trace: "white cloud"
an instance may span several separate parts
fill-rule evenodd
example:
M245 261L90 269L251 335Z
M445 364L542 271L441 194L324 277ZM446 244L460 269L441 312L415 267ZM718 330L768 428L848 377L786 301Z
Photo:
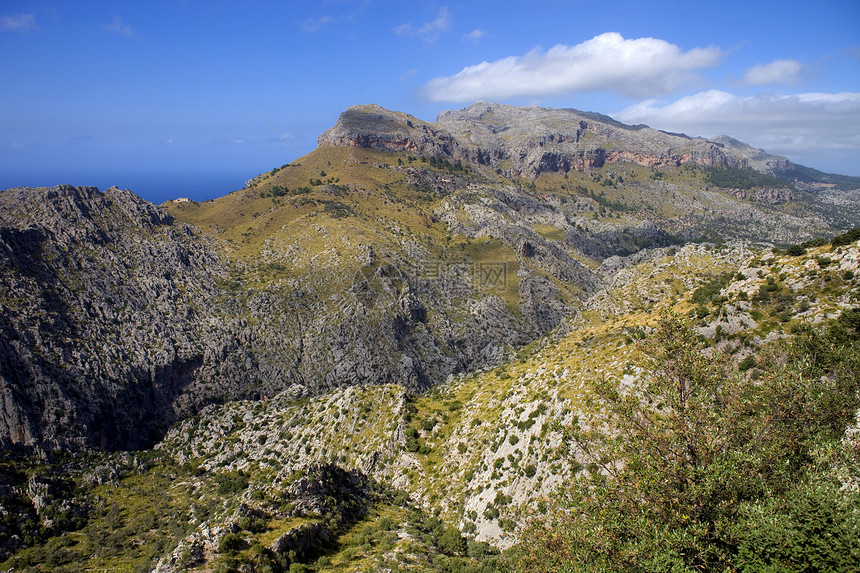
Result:
M800 79L800 75L802 68L802 64L796 60L788 59L783 60L776 60L767 64L760 64L747 69L744 76L744 82L749 85L772 85L776 84L789 85L797 83Z
M605 33L575 46L557 45L546 52L535 49L522 56L512 56L491 63L485 62L465 68L456 75L434 79L424 87L425 96L432 101L468 102L480 99L506 99L514 97L534 97L557 96L571 93L603 90L616 92L629 97L651 97L663 95L700 80L697 70L717 65L722 58L722 51L717 47L697 48L685 52L675 45L655 38L625 39L618 33Z
M221 136L214 139L214 143L221 145L243 145L249 142L246 138L240 137Z
M443 7L435 19L418 26L408 23L397 26L394 31L398 35L419 37L428 42L433 42L442 34L451 30L451 19L450 12L447 7Z
M860 93L810 93L790 95L763 93L748 97L739 97L723 91L711 90L692 95L664 105L652 100L634 105L612 116L625 123L645 123L654 128L708 137L725 134L772 153L792 156L818 154L825 150L838 150L860 159L860 133L855 127L860 124Z
M476 29L466 34L464 34L463 38L470 41L474 43L478 43L482 38L486 37L487 31L480 29Z
M130 26L123 23L122 19L119 15L114 15L111 24L102 25L102 28L110 32L119 34L128 37L134 37L135 34Z
M25 33L39 28L34 14L30 13L28 14L22 14L11 16L4 16L0 17L0 29Z
M316 32L323 28L324 26L332 21L332 18L329 16L322 16L324 17L313 18L309 18L301 22L301 26L303 31L307 33L311 33Z
M406 81L416 76L419 72L419 70L414 68L407 69L400 77L398 81L402 82Z

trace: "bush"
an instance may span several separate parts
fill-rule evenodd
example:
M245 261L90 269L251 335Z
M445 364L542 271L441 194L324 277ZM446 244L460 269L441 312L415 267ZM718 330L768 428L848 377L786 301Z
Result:
M805 255L808 251L801 245L797 244L791 246L786 249L786 254L793 257Z
M324 211L333 218L346 218L356 213L353 208L343 203L335 201L332 201L325 204Z
M445 527L444 531L439 538L437 542L437 546L442 553L449 555L464 555L467 550L467 540L462 536L458 530L452 527Z
M855 491L840 491L839 484L826 482L818 483L802 483L782 499L770 499L763 503L746 504L740 513L741 517L734 531L738 545L736 561L739 570L774 571L853 571L860 562L860 540L856 533L860 527L860 519L855 508L860 507L860 498Z
M860 309L846 311L826 328L801 327L795 339L758 352L758 365L765 373L755 385L730 371L726 357L705 353L694 332L672 315L663 320L648 343L649 358L636 388L620 389L612 379L595 381L596 396L583 406L593 413L586 426L565 428L565 437L590 459L588 472L563 485L555 507L523 532L517 566L522 571L849 571L860 558L858 495L840 492L836 471L857 473L858 453L839 440L859 409Z
M243 539L236 534L232 533L227 533L220 538L218 547L219 553L234 553L242 549L244 545Z
M244 490L248 487L249 481L248 477L242 472L226 474L216 478L218 485L216 491L219 495L226 496L237 494Z
M703 305L710 303L712 299L719 295L720 291L727 286L733 277L733 273L726 272L719 275L695 290L691 299L694 304Z
M832 239L831 244L834 247L842 246L850 244L860 239L860 227L855 227L845 233L837 236Z
M807 249L816 247L820 247L828 244L830 242L824 238L818 237L801 243L801 246Z
M742 360L741 360L737 368L741 371L746 371L750 369L755 367L757 364L755 357L753 355L749 355Z

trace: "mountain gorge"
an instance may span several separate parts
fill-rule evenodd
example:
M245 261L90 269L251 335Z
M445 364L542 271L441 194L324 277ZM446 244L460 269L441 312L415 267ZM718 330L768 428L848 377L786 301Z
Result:
M317 570L456 570L496 570L500 549L512 546L559 485L575 479L589 463L564 428L591 415L594 379L612 379L628 385L649 375L640 340L650 337L668 313L688 318L706 353L723 353L733 372L761 376L772 366L737 367L809 324L830 324L857 304L858 237L843 232L859 225L858 178L822 174L723 136L709 140L622 124L600 114L477 103L429 122L371 105L348 108L310 154L248 181L244 188L219 199L150 204L127 190L63 187L0 191L0 435L10 471L2 489L0 543L7 568L87 566L128 570L286 570L303 563Z

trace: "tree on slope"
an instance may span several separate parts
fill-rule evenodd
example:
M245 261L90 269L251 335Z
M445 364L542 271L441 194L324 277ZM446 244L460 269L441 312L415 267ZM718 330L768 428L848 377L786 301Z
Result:
M804 329L791 344L774 348L760 357L766 371L757 383L736 371L725 356L706 352L680 318L667 315L645 345L645 373L632 385L624 388L611 379L596 381L588 414L563 431L585 469L572 483L565 484L550 515L533 523L525 532L515 568L524 571L788 571L849 570L860 558L860 497L842 487L846 477L860 478L860 447L839 440L858 408L860 313L850 310L828 330Z

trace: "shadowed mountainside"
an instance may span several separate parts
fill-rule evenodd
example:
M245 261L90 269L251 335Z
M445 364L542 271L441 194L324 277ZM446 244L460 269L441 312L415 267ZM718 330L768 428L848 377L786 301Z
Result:
M695 239L794 242L857 225L856 192L842 191L853 179L827 183L811 171L727 138L705 140L621 124L600 114L478 103L428 123L374 106L348 108L309 155L249 181L245 188L213 201L150 204L127 191L62 186L51 189L12 189L0 193L0 346L0 432L4 444L130 448L151 445L170 424L212 403L269 397L287 389L315 395L337 388L365 384L396 384L412 392L425 390L455 375L511 358L517 349L570 322L603 287L614 258ZM803 171L806 181L786 179Z

